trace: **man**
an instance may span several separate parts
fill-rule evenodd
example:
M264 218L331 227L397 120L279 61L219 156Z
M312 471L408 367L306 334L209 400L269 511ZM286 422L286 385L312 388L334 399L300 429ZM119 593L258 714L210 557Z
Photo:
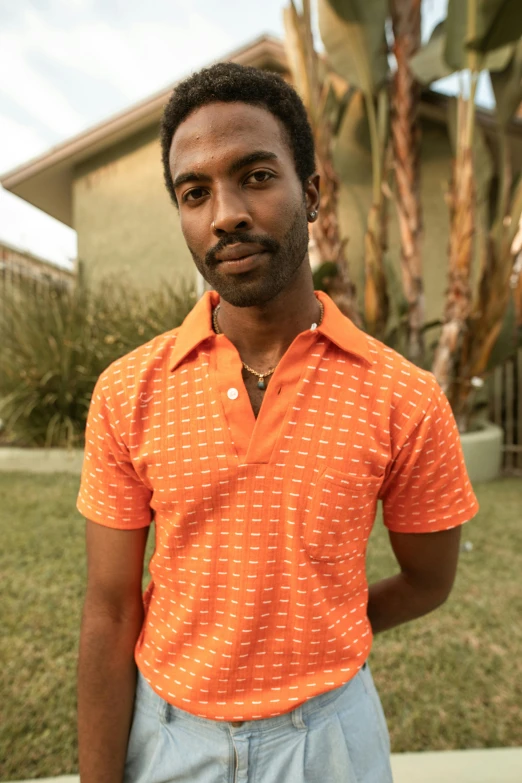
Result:
M430 612L447 598L454 580L459 546L459 528L478 508L464 468L457 431L447 402L433 377L356 328L324 294L314 293L307 254L308 224L318 217L320 180L314 169L313 139L301 101L281 78L232 64L220 64L190 77L176 88L162 118L162 148L167 188L179 211L183 233L196 265L211 287L180 328L155 339L112 365L100 377L91 403L79 508L87 519L88 583L82 626L79 669L80 766L83 783L178 781L184 783L280 782L385 783L391 780L388 732L367 664L373 634ZM379 498L383 501L384 518L399 567L397 575L366 587L365 550ZM149 586L142 601L141 583L147 532L152 518L157 532Z

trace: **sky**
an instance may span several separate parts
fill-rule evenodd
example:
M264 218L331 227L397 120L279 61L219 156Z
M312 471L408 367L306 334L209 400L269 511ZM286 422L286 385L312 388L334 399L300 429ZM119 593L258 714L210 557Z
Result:
M160 90L193 71L266 33L283 38L282 11L288 0L262 0L258 3L241 0L53 0L0 0L0 172L5 173L63 141ZM0 239L63 266L70 266L76 254L76 235L74 231L0 187ZM445 15L447 0L423 0L423 38ZM445 88L454 92L455 82L450 81Z

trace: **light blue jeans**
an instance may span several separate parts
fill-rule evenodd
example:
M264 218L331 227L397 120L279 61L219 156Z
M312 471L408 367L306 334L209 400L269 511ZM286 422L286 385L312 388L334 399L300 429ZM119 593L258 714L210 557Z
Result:
M350 682L341 687L311 699L291 712L272 718L244 722L239 727L231 723L198 718L169 704L154 692L142 676L138 674L136 700L125 771L125 783L392 783L389 737L384 714L367 664Z

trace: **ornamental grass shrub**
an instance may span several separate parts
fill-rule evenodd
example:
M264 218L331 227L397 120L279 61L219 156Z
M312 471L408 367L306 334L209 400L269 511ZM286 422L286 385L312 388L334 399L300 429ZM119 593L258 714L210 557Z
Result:
M98 376L111 362L161 333L178 326L195 304L195 292L184 283L177 288L165 283L154 290L143 290L114 278L107 278L96 284L90 284L81 271L73 287L50 285L35 287L31 281L22 282L3 302L0 311L0 418L3 423L3 441L24 446L69 447L82 447L87 413L93 389Z

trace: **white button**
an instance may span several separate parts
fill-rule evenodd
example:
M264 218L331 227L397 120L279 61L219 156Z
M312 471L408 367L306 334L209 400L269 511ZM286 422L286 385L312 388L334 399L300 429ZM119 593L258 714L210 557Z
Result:
M232 387L227 391L227 395L230 400L234 400L238 398L239 394L239 392L236 388Z

